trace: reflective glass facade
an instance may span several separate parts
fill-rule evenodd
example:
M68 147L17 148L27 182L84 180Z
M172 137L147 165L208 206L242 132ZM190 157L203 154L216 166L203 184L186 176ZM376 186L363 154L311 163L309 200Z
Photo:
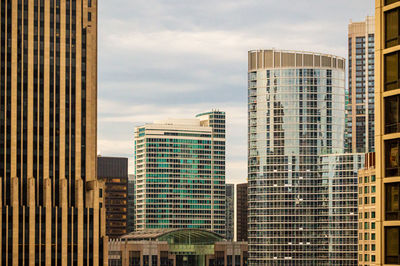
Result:
M357 224L357 194L356 172L351 169L355 160L358 165L358 157L344 157L345 115L345 74L344 59L333 56L308 53L265 50L249 52L248 92L249 154L248 168L249 190L249 249L250 265L327 265L334 265L343 252L343 265L356 265L357 247L356 231L349 232L350 238L339 235L342 229L353 229ZM339 182L336 178L343 175L353 178L348 185L335 188L340 197L352 199L347 204L352 204L354 220L352 224L335 222L342 219L346 220L349 213L336 204L336 196L331 194L332 184ZM335 250L339 246L352 252L351 259L347 261L344 250ZM347 242L350 246L334 245L342 241ZM345 173L339 172L347 166L350 170ZM325 167L330 163L334 163L330 169ZM348 196L341 195L350 191ZM332 241L338 233L338 238ZM334 213L340 217L336 219ZM333 225L333 231L329 229Z
M171 228L187 228L211 230L225 236L225 112L215 111L198 115L196 119L172 120L162 121L136 128L135 133L135 180L136 184L135 191L136 210L135 221L136 230Z

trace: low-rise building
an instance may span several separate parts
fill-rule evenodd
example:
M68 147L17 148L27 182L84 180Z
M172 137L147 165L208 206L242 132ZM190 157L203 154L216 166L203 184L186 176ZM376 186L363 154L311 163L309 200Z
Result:
M136 266L146 265L169 266L181 265L206 266L223 265L238 266L247 265L247 242L235 242L227 241L220 235L212 231L196 229L148 229L141 231L133 232L123 236L118 240L112 240L109 244L109 265Z

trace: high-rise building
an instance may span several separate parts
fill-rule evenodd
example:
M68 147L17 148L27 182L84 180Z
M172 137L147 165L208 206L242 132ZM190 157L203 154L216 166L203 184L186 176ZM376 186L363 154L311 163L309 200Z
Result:
M363 167L365 154L361 153L356 154L352 153L346 153L342 154L333 154L321 155L320 159L321 175L321 181L319 191L322 200L320 203L319 220L316 226L320 228L321 232L325 231L323 238L324 249L328 248L329 252L329 258L327 262L321 261L320 265L357 265L358 247L358 219L357 215L358 211L358 200L357 171ZM325 232L326 227L330 229Z
M399 195L400 187L400 156L399 152L400 146L400 76L400 15L399 17L400 4L400 0L375 0L376 11L375 14L376 31L375 54L376 60L375 75L376 81L375 85L376 127L376 185L377 189L376 194L376 206L378 206L376 213L376 265L400 264L400 199Z
M136 230L167 228L184 228L207 229L225 236L225 112L213 111L198 115L193 119L171 119L135 128L135 200L136 204L135 225Z
M107 248L108 240L105 234L105 211L100 206L102 202L102 183L97 180L96 158L97 126L97 0L88 1L80 0L48 0L44 1L32 0L27 1L5 0L0 3L1 8L0 95L0 175L1 237L1 244L0 260L2 265L99 265L107 260Z
M357 235L357 228L349 228L347 223L335 225L336 216L348 215L349 213L335 213L331 206L336 205L337 197L326 197L330 195L329 190L334 188L324 176L326 161L333 161L338 165L344 162L354 165L351 159L340 159L340 155L344 153L345 121L345 60L336 56L314 53L271 50L249 51L248 90L249 143L248 174L249 227L248 236L250 265L325 265L336 263L336 265L357 265L357 250L352 250L351 255L347 252L338 252L330 249L331 226L337 233L341 228L345 231L352 230L353 235ZM354 179L351 196L357 199L356 171L353 170ZM357 239L353 237L350 241L351 249L357 244ZM357 225L357 217L355 213L353 224ZM339 168L331 168L332 175ZM332 176L332 184L338 181ZM343 250L347 247L343 244L339 251ZM340 187L341 193L347 193ZM330 155L335 157L322 157Z
M236 231L237 229L236 237L237 241L248 241L248 194L247 189L248 191L248 184L246 183L242 183L244 184L239 184L235 187L237 187L236 192L236 211L237 215L236 220Z
M226 220L225 224L226 226L226 239L231 242L234 238L234 195L235 185L233 184L226 184L225 200Z
M127 205L128 203L127 210L127 233L132 233L135 229L135 179L134 175L130 175L128 176Z
M374 105L375 99L374 93L375 87L374 79L375 75L374 71L375 41L374 39L375 25L374 17L367 17L365 21L361 22L350 22L348 29L348 53L349 57L348 66L349 64L348 73L348 99L346 99L346 109L347 113L346 122L346 142L348 152L361 153L371 152L375 150L375 135L374 131L375 125Z
M104 203L106 210L106 233L109 238L118 238L127 233L127 201L128 169L128 158L108 157L98 156L98 178L105 181L105 193L103 193Z
M359 255L358 259L359 265L371 266L374 265L382 265L377 263L377 253L376 244L377 246L376 236L378 228L376 226L376 211L379 209L376 204L376 198L377 188L375 168L375 153L367 153L365 156L365 167L358 172L358 185L359 189L358 194L358 219L359 223L358 228L359 234L358 239L359 249Z

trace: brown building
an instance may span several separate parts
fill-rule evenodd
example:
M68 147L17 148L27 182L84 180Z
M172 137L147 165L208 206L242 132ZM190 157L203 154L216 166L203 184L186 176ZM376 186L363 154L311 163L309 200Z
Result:
M400 259L400 169L400 61L400 0L376 0L375 25L376 23L376 47L375 56L376 72L375 70L376 84L375 98L376 106L376 190L376 231L376 257L377 265L400 265Z
M102 202L101 192L103 184L97 180L96 170L97 114L97 0L2 0L0 18L1 22L0 31L1 48L0 53L0 167L1 245L0 260L2 265L99 265L107 260L108 240L105 234L105 211L100 206Z
M237 230L237 235L236 237L237 241L247 241L248 239L248 196L247 189L248 191L248 186L247 182L242 184L238 184L237 187L237 224L236 222Z
M148 265L165 266L214 266L218 265L235 266L247 266L247 242L235 242L227 241L221 236L211 231L196 229L147 229L142 231L133 232L124 236L119 240L112 240L109 244L109 265L136 266Z
M374 108L374 92L375 88L374 79L375 79L374 72L375 63L374 59L375 47L375 24L374 17L367 17L363 22L350 22L348 29L348 44L349 66L348 70L349 80L348 78L349 85L348 102L346 108L347 115L346 128L347 151L355 153L366 153L375 151L375 136L374 131L375 125Z
M103 195L106 209L106 235L110 238L117 238L127 233L127 201L128 167L128 158L106 157L98 157L98 178L105 181L105 195Z
M368 153L365 157L365 168L358 171L358 189L359 187L358 196L358 213L359 217L358 231L359 234L358 241L359 258L358 259L359 265L377 265L376 246L377 243L376 236L378 229L376 226L376 213L377 209L376 202L376 198L377 186L375 168L376 165L375 160L375 153Z

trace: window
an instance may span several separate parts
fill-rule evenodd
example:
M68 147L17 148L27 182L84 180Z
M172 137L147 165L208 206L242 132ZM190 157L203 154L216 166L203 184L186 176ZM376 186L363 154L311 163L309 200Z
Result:
M371 177L371 182L375 182L376 181L376 177L377 176L373 175Z
M364 204L369 204L369 198L368 197L364 197Z
M375 229L375 222L372 222L371 225L371 229Z
M372 233L371 236L371 240L375 240L375 233Z
M385 173L386 177L391 177L398 176L400 175L399 154L399 149L400 143L399 139L391 139L393 140L389 140L385 141L385 168L386 166Z
M399 246L400 241L399 240L400 236L399 231L400 231L400 227L385 227L385 263L388 264L399 264L400 262L400 244Z
M399 55L398 51L393 53L389 53L384 56L385 78L384 82L385 82L384 90L387 91L397 89L399 88L398 84L399 76Z
M376 247L375 244L372 244L371 247L371 251L375 251Z
M392 47L398 45L399 43L399 10L398 8L396 9L390 10L387 12L385 12L385 44L386 48Z
M369 193L369 187L367 186L364 187L364 192L365 194Z
M364 183L368 183L369 181L369 180L368 176L365 176L364 179Z
M399 220L400 218L400 198L399 200L400 192L400 183L388 183L386 184L385 185L385 192L386 196L385 205L385 219L388 220Z
M364 240L369 240L369 233L364 233Z
M375 260L375 255L371 255L371 261L374 262L375 262L376 258Z
M389 0L385 0L385 5L387 5L398 2L399 1L400 1L400 0Z
M371 214L371 218L375 218L375 211L372 211Z
M398 132L400 132L400 107L399 109L400 103L400 98L397 94L396 96L386 97L385 100L385 133L388 134Z
M371 189L371 193L375 193L376 191L376 186L372 186Z
M373 205L376 201L376 198L375 197L371 197L371 202Z

